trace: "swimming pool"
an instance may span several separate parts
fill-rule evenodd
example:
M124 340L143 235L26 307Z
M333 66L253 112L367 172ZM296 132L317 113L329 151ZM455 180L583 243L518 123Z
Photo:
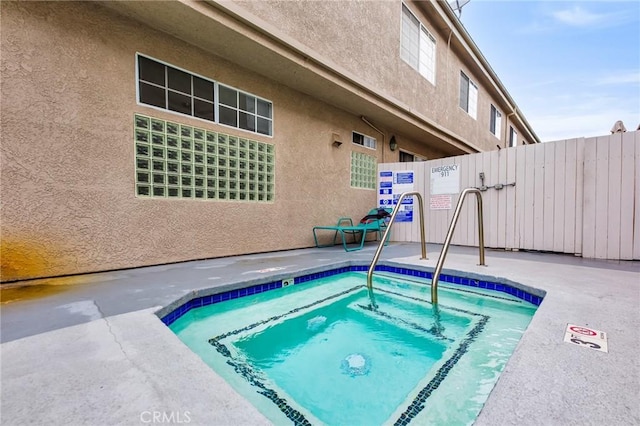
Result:
M430 287L424 284L429 272L381 266L373 279L378 309L370 308L363 267L355 266L295 277L294 284L282 289L282 281L271 282L191 299L162 316L163 320L191 349L275 424L410 424L469 424L473 422L543 297L508 284L444 275L440 289L440 303L436 309L428 302Z

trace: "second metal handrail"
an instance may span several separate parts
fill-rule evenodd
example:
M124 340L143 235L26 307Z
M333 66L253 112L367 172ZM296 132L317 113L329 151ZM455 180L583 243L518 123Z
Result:
M367 286L371 302L372 308L376 307L373 294L372 280L373 272L381 254L384 244L387 239L391 229L392 224L393 224L401 206L402 201L405 197L414 195L417 197L419 206L420 230L422 253L421 259L427 259L427 257L424 224L423 201L421 194L415 191L413 192L406 192L401 194L391 215L383 236L375 253L367 275Z
M439 276L441 272L445 258L448 252L449 247L457 221L459 217L465 197L470 193L475 193L477 200L478 223L479 241L479 255L480 261L479 265L485 266L484 230L483 227L483 214L482 197L480 189L476 188L465 188L462 192L458 201L451 224L447 233L443 247L438 260L432 281L431 292L431 300L434 305L438 303L437 288Z

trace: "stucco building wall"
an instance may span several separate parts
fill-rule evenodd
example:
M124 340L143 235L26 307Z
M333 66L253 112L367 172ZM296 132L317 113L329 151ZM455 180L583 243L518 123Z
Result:
M451 28L437 11L438 6L436 1L411 2L389 1L343 1L338 8L334 2L312 1L243 1L233 2L238 6L265 21L356 75L372 85L381 89L388 96L399 100L410 108L421 113L484 150L495 150L498 143L505 148L506 116L513 111L506 109L503 101L493 91L492 85L478 68L451 40L452 35ZM400 57L402 9L404 3L436 40L436 70L435 85L422 76ZM460 79L461 70L478 86L478 114L476 120L459 107ZM495 105L502 113L502 128L498 138L489 132L490 104ZM534 143L522 127L510 122L517 129L519 137L528 139L526 143Z
M203 258L312 246L311 226L334 223L341 214L358 218L377 202L374 190L350 188L350 155L353 150L376 156L381 162L383 149L372 150L350 143L352 130L381 138L360 119L237 66L223 59L94 4L73 2L2 2L2 184L1 189L2 281L107 270ZM268 203L205 201L135 197L133 124L135 112L159 118L275 144L275 202ZM136 104L135 56L138 52L273 101L274 108L274 138L254 134ZM339 149L330 145L336 132L344 143Z

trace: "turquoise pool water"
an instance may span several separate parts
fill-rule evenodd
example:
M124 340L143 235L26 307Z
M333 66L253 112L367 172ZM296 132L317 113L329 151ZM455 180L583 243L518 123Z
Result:
M275 424L377 425L382 424L470 424L474 421L536 309L534 305L506 294L440 284L438 309L429 304L430 287L406 277L389 274L373 276L377 309L371 309L366 288L366 273L349 272L321 279L190 310L169 326L180 339Z

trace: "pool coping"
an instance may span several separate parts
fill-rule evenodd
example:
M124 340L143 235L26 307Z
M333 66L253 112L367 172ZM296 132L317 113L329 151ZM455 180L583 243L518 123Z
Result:
M224 285L196 290L189 293L160 309L155 313L165 325L169 326L179 318L192 309L281 288L284 281L294 280L293 285L297 285L316 279L348 272L367 272L370 266L364 262L348 260L332 264L274 274L266 277L235 281ZM481 289L509 294L524 301L540 306L546 294L545 290L529 286L506 278L449 269L443 269L438 282ZM433 278L434 268L428 266L414 265L408 268L407 264L391 261L381 261L376 266L374 272L388 272L428 280ZM425 284L431 286L431 281Z

